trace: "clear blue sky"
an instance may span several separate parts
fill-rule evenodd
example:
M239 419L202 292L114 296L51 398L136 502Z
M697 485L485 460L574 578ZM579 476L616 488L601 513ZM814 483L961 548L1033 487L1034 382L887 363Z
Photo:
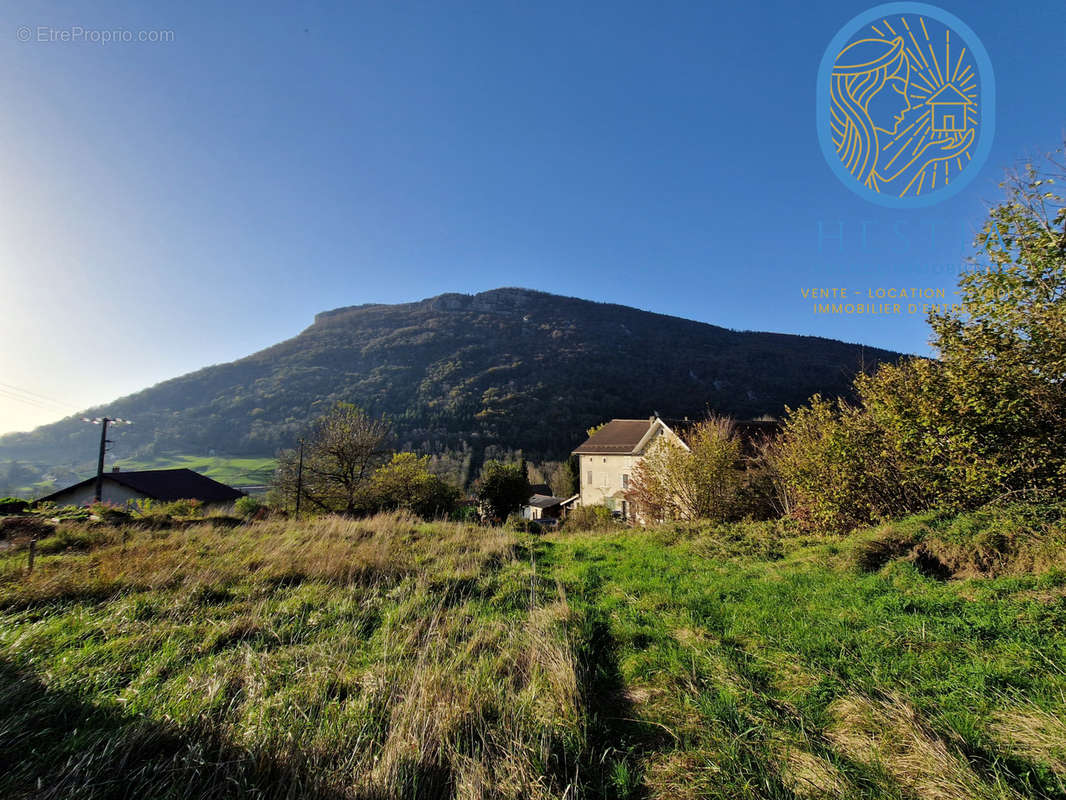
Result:
M824 48L842 24L874 3L500 3L206 3L80 2L7 6L0 27L0 142L0 335L0 388L18 386L70 405L39 408L0 394L0 431L27 428L207 364L231 360L300 332L318 311L356 303L409 301L448 291L475 292L509 284L630 305L731 327L824 335L912 352L926 352L926 325L920 317L818 317L799 293L802 286L954 286L954 275L1005 165L1060 142L1066 121L1066 5L1059 0L940 3L975 29L990 54L998 86L997 138L984 171L963 193L927 210L887 210L865 202L840 184L821 156L814 126L814 80ZM56 29L173 31L170 43L19 42L19 27ZM818 246L818 221L834 232L845 222L845 246ZM910 232L908 247L887 246L893 224ZM873 235L865 251L858 240L863 221Z

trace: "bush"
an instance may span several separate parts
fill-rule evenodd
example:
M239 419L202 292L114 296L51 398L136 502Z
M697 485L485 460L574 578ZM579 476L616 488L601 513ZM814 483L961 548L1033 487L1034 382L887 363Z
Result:
M638 516L652 521L709 519L720 521L736 517L741 506L742 472L738 468L742 458L741 445L735 436L733 422L726 418L711 417L693 426L687 436L687 448L670 439L661 437L634 469L627 496Z
M519 514L512 514L507 521L507 527L516 532L538 534L542 533L542 527L536 520L527 520Z
M364 502L367 512L406 510L425 519L447 517L454 511L460 495L459 489L429 471L429 456L419 457L409 452L396 453L389 462L376 469L370 479Z
M260 510L265 508L264 504L257 498L250 495L245 495L237 500L234 505L234 510L237 515L241 517L248 518L257 514Z
M0 514L14 514L26 512L30 506L30 502L22 499L11 497L0 498Z
M189 517L201 515L203 505L201 501L194 499L181 499L167 502L155 501L148 498L135 502L134 507L136 515L143 518L154 517Z
M173 517L186 517L201 516L203 509L203 504L200 500L192 499L181 499L165 503L162 508L163 513Z
M88 506L88 510L91 516L96 516L103 522L110 524L121 524L130 520L131 516L126 509L110 503L104 502L94 502Z
M563 527L567 530L602 530L619 529L626 526L619 520L615 519L610 509L602 505L595 506L578 506L573 508L563 522Z
M104 534L98 529L94 531L83 526L78 527L62 527L53 535L39 541L37 549L41 554L52 554L67 551L86 551L106 540Z
M12 517L0 518L0 540L12 540L20 538L42 538L51 534L55 531L55 526L38 517L30 516L16 516Z
M788 510L810 528L840 530L934 508L956 511L972 510L1003 498L1051 501L1066 499L1066 274L1066 199L1047 186L1066 177L1061 166L1050 160L1051 175L1039 175L1033 167L1007 181L1007 200L993 209L975 244L984 252L960 278L959 303L929 316L939 360L912 358L881 366L873 375L861 374L854 380L855 403L829 402L815 396L808 407L790 411L774 459Z

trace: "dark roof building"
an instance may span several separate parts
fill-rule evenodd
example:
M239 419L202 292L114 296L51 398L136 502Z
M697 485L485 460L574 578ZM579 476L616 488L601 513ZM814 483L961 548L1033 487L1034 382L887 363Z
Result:
M534 494L528 502L528 505L535 508L544 509L553 507L562 503L565 498L561 498L539 494Z
M580 495L575 495L569 498L561 498L545 494L533 494L521 510L521 514L525 519L538 520L548 518L557 518L567 511L571 505L579 499Z
M188 469L182 468L123 472L117 469L103 474L102 501L124 506L131 501L146 499L163 502L186 499L194 499L206 504L221 504L233 502L245 493ZM41 498L39 502L48 501L63 505L84 505L94 500L96 476Z
M627 455L639 452L641 445L657 421L656 416L645 419L613 419L598 429L581 445L572 452L578 455Z

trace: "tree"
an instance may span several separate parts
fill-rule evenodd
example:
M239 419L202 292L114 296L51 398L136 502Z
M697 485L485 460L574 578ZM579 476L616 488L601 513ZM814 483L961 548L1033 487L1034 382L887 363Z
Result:
M405 509L424 518L434 518L449 514L454 510L460 494L457 488L428 470L429 456L419 457L409 452L395 453L391 461L378 468L371 477L369 489L369 500L374 507L381 510Z
M877 517L883 509L873 499L881 493L876 487L880 476L876 433L870 430L869 418L862 408L842 401L829 401L815 395L808 406L788 410L781 434L768 449L767 456L782 494L781 504L806 527L817 529L846 529Z
M976 241L982 252L960 279L962 312L932 314L933 341L946 373L951 402L958 415L957 427L982 461L992 466L987 494L1030 491L1062 494L1066 485L1066 201L1059 186L1066 180L1066 144L1047 157L1039 167L1030 164L1008 175L1003 185L1007 198L992 210Z
M274 480L275 486L283 496L295 498L297 483L302 484L301 499L320 511L354 514L365 510L366 499L363 495L370 476L391 452L387 446L391 427L385 419L371 417L352 404L339 403L329 412L315 421L311 433L304 442L302 482L299 478L299 451L291 450L281 452Z
M529 500L531 490L522 464L506 464L491 459L484 464L476 485L476 496L485 516L494 520L502 520L516 511Z
M792 513L814 527L839 529L934 507L960 511L1009 495L1056 498L1066 496L1066 201L1054 186L1066 178L1062 149L1039 170L1030 165L1005 181L1006 199L992 210L976 242L982 254L959 280L961 299L957 307L934 312L929 318L938 360L908 359L855 378L856 405L813 398L810 406L790 412L770 457Z
M634 469L627 498L639 515L649 520L680 519L704 519L725 520L735 512L741 485L741 449L731 419L711 417L693 426L688 435L688 448L667 437L660 437Z
M562 498L568 498L579 492L577 460L575 456L563 461L557 462L549 472L547 481L551 487L554 496Z

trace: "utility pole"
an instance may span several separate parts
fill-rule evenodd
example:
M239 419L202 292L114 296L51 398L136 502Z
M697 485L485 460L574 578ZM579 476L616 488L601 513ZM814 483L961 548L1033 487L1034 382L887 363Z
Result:
M99 450L97 470L94 493L94 501L98 503L102 498L102 487L104 466L106 447L108 440L106 439L108 426L111 420L104 416L101 420L101 434Z
M300 510L302 490L303 461L304 449L304 442L301 438L299 441L299 455L295 510L295 515L298 519Z
M106 417L92 419L82 418L82 421L101 425L101 433L98 458L97 471L94 490L94 502L100 502L102 498L102 492L105 456L107 445L112 442L107 439L107 432L109 424L131 424L130 420L118 418L110 418Z

